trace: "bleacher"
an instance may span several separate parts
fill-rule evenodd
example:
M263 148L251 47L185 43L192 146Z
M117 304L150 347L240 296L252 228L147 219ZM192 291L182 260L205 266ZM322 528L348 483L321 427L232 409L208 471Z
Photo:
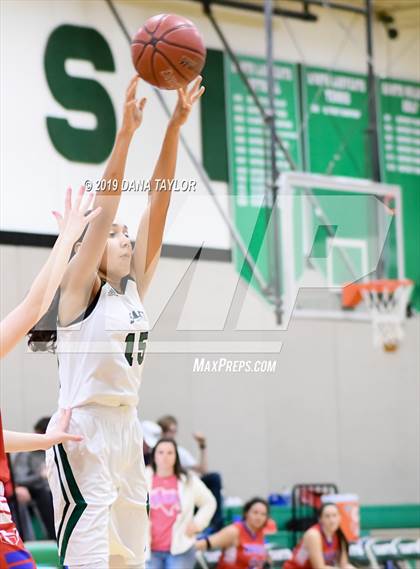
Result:
M356 566L377 569L385 566L386 561L398 561L404 569L420 569L420 504L402 504L400 505L362 505L360 509L362 538L357 543L350 545L350 560ZM290 558L294 542L294 533L288 529L292 516L292 507L272 506L270 514L277 524L278 532L266 536L274 566L280 569L285 561ZM60 567L55 544L51 542L38 541L27 544L28 548L33 554L39 568L55 568ZM219 551L205 552L202 560L198 559L198 565L210 567L214 567L220 555ZM226 524L230 524L241 517L241 507L225 508L225 516ZM417 534L417 538L409 539L397 537L410 529L413 534ZM378 537L382 529L392 533L394 537L386 539ZM372 532L377 536L372 536Z

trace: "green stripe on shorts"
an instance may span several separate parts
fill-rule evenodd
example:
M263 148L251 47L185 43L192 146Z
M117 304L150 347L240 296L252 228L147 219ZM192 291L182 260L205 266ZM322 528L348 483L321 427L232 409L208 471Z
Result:
M69 540L74 529L81 517L87 506L74 477L66 452L62 444L58 444L58 448L64 473L70 492L75 503L75 505L64 531L63 538L60 550L60 563L64 564L65 556Z
M53 448L54 455L54 459L57 469L59 480L61 491L65 502L65 506L63 510L62 516L58 530L57 535L57 544L59 545L61 535L65 518L67 514L68 510L70 506L70 502L67 495L62 479L59 464L57 453L55 446Z

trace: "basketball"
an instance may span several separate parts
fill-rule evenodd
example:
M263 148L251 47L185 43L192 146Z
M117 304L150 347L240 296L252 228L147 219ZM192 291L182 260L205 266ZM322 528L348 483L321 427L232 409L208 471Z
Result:
M190 20L176 15L161 14L149 18L144 25L134 36L131 47L132 59L134 66L141 78L156 87L168 90L173 90L185 86L197 77L203 68L205 62L206 52L202 36L196 27Z

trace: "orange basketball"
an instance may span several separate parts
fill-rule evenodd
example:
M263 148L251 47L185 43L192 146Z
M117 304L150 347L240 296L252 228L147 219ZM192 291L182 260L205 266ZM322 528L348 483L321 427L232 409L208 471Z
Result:
M133 64L141 78L153 85L162 89L173 90L184 86L196 78L200 73L205 63L206 51L202 36L194 24L187 19L176 15L162 14L149 18L144 25L134 36L131 47Z

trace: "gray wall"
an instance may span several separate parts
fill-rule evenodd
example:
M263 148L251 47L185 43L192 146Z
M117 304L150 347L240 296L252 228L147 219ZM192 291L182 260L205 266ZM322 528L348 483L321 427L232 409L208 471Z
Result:
M418 453L420 435L419 414L419 319L412 319L407 326L405 343L397 354L387 354L373 349L369 323L293 320L282 336L283 346L280 354L201 354L211 360L221 357L256 360L277 359L276 373L193 373L193 363L197 354L172 353L160 347L183 337L175 328L198 328L185 334L190 342L200 338L201 330L221 326L237 279L229 263L199 261L179 324L176 310L180 305L180 291L173 297L165 316L160 318L152 334L144 370L140 412L141 418L154 419L165 413L173 413L180 419L180 442L195 451L191 431L200 430L208 434L210 467L223 473L226 495L246 497L256 493L263 494L303 481L335 481L342 491L358 493L365 503L418 502L420 488ZM57 368L54 355L28 354L23 341L1 364L1 401L4 424L9 428L30 430L36 418L54 411L57 393ZM24 295L48 252L44 249L2 246L0 250L1 272L1 316L14 307ZM150 292L144 303L154 323L191 262L183 260L162 259ZM246 299L247 317L255 331L272 323L272 313L251 289ZM250 338L265 341L261 332L250 332Z

